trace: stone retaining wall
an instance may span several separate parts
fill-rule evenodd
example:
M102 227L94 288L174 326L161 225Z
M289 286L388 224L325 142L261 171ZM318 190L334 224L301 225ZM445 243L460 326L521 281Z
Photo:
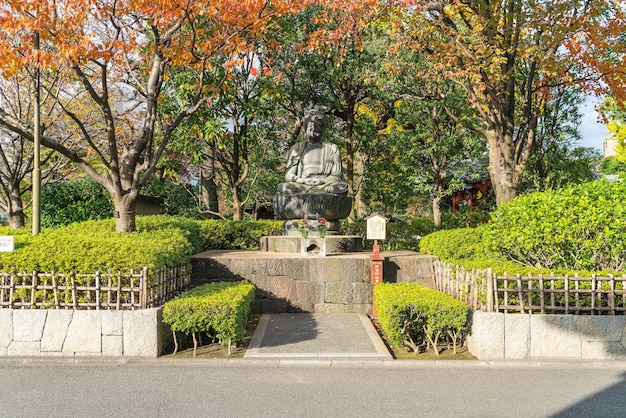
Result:
M257 287L255 304L252 309L254 313L275 313L299 311L321 313L371 313L372 303L371 266L370 253L337 254L325 257L303 257L298 254L252 251L236 251L214 250L192 256L192 285L197 286L208 282L222 280L248 280ZM414 281L433 287L432 256L423 255L408 251L384 252L384 281L391 282Z
M468 350L480 360L557 359L574 359L589 360L626 359L626 316L553 315L488 313L476 311L472 315L472 330L468 340Z
M0 356L111 356L158 357L172 340L171 332L167 326L162 323L161 316L162 308L138 310L26 310L0 309Z

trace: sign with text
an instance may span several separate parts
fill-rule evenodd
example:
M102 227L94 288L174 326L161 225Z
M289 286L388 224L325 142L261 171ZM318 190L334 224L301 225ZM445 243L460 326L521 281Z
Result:
M12 236L0 236L0 252L10 252L14 251L14 237Z
M386 228L387 218L379 214L373 214L366 219L367 223L367 234L366 238L369 240L386 240Z

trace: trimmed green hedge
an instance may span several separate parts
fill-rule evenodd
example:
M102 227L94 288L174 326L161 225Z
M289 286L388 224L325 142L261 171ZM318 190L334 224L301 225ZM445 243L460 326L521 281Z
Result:
M596 271L621 272L626 270L626 182L610 182L602 180L567 187L563 189L540 192L518 197L503 205L493 214L491 221L486 227L484 237L487 245L501 253L508 259L529 267L554 270L559 269Z
M163 321L169 325L174 333L176 347L174 353L179 349L175 331L187 334L192 334L194 339L194 357L197 346L196 333L204 332L218 339L222 345L227 342L230 351L231 344L239 341L243 338L250 307L254 299L255 288L252 284L246 281L240 282L215 282L200 286L173 300L165 303L163 310Z
M283 221L267 220L252 221L244 220L240 221L222 220L204 220L200 222L201 236L201 244L202 250L221 249L236 249L255 250L259 249L259 244L261 236L281 235L283 230Z
M379 320L382 328L389 340L394 346L408 348L417 353L424 347L432 347L438 355L440 339L447 340L453 344L455 353L457 345L462 339L468 327L468 306L452 297L415 283L382 283L374 287L374 293Z
M200 249L200 240L199 225L187 219L161 215L137 218L137 231L129 234L121 234L115 231L115 223L114 219L76 223L64 227L45 229L35 237L26 229L18 230L0 230L0 233L14 236L16 247L14 252L0 254L0 271L9 272L15 271L28 272L32 271L73 273L92 273L96 271L127 271L131 268L139 269L145 266L154 271L166 266L187 263L193 253Z

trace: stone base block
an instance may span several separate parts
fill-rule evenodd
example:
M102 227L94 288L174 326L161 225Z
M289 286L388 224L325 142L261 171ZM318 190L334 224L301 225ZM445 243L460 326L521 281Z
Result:
M300 253L303 245L302 241L311 240L323 240L326 255L333 254L342 254L363 251L363 240L361 236L345 235L328 235L323 238L306 238L294 236L266 236L261 238L260 243L260 250L265 252L286 253Z

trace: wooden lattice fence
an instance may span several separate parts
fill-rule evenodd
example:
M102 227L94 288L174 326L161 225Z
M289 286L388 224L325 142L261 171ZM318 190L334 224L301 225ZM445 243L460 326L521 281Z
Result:
M436 260L434 264L435 284L437 289L466 303L473 309L490 312L611 315L626 315L626 274L618 278L612 275L585 277L548 275L550 276L494 275L491 269L483 270L469 270Z
M33 308L62 309L106 309L110 310L133 309L142 309L161 305L190 287L191 265L185 264L164 268L152 274L147 268L125 272L96 272L91 274L37 273L8 273L0 272L0 308L25 309Z

